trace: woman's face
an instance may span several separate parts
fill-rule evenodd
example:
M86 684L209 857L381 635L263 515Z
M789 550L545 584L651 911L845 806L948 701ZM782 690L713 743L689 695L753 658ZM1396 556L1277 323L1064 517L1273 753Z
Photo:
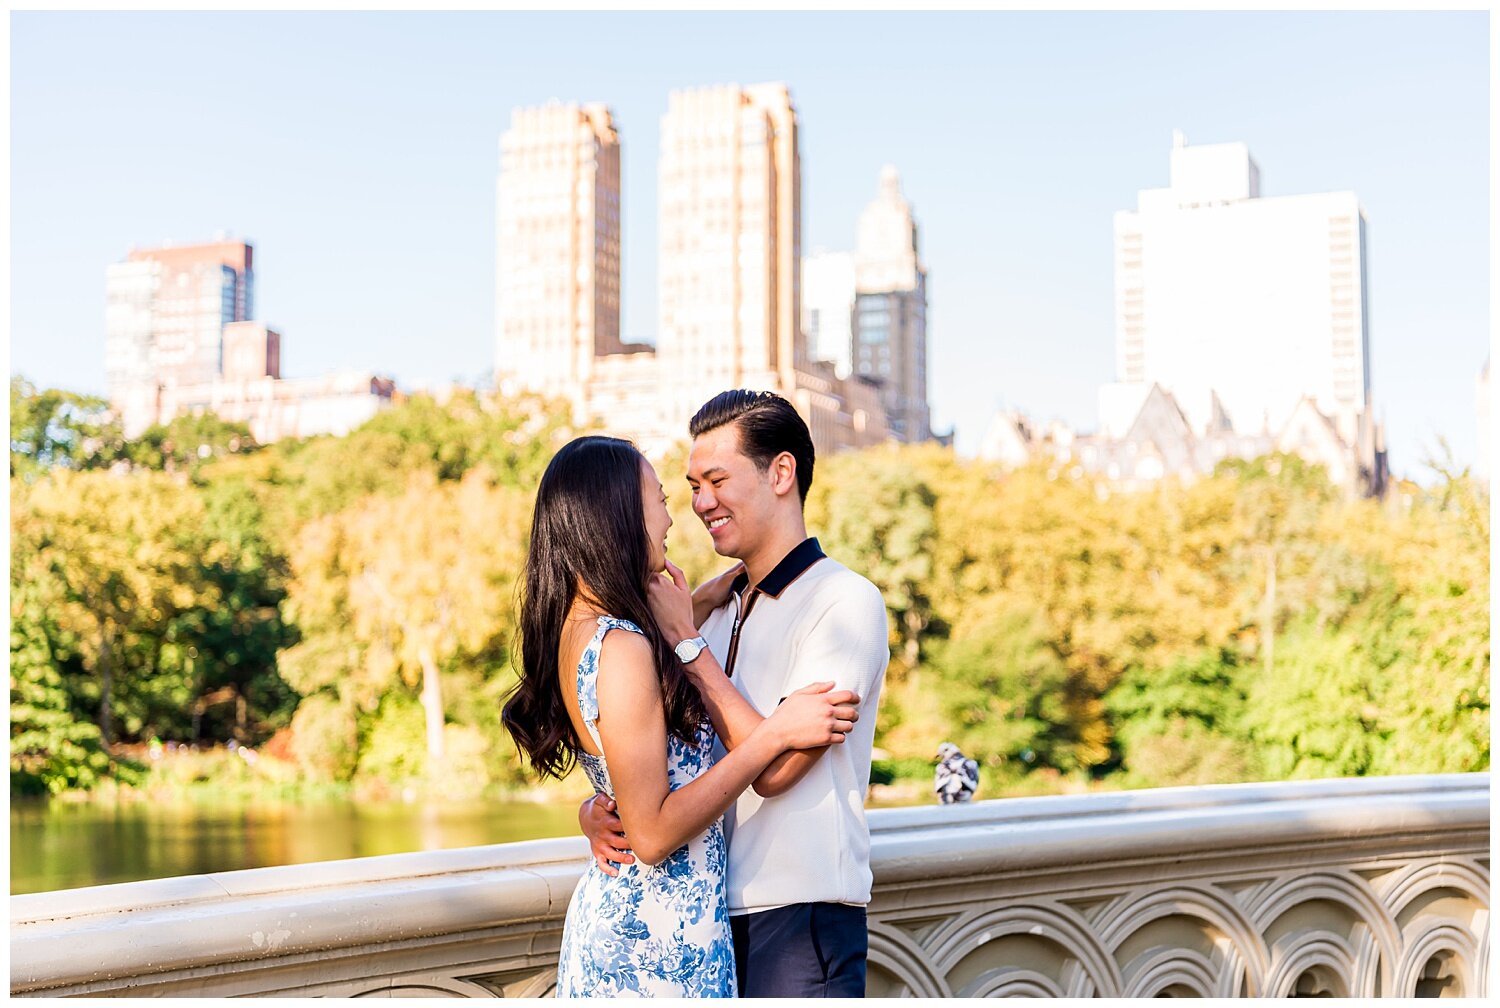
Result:
M665 493L654 469L643 456L641 462L641 477L642 499L647 539L649 570L654 573L664 571L666 563L666 535L673 522L667 507Z

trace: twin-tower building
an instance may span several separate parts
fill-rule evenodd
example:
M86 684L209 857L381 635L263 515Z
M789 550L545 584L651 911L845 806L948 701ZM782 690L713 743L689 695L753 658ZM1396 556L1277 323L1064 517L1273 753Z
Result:
M820 454L888 440L920 441L931 437L926 388L925 272L918 259L916 229L892 169L885 171L861 255L874 287L819 280L814 311L804 308L798 118L785 84L716 86L673 92L661 122L658 198L658 328L655 345L623 342L621 331L621 139L608 108L601 104L554 103L515 111L501 140L497 209L497 386L504 392L537 392L568 400L577 419L634 439L649 453L686 438L688 419L710 396L729 388L770 389L787 397L807 421Z

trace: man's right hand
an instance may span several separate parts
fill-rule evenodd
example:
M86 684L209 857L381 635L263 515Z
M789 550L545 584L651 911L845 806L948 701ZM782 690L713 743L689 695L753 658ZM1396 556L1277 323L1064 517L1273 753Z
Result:
M591 798L584 801L579 810L579 822L581 830L588 839L595 862L606 875L618 876L617 864L629 864L635 861L624 835L622 822L618 816L615 801L602 793L595 793Z

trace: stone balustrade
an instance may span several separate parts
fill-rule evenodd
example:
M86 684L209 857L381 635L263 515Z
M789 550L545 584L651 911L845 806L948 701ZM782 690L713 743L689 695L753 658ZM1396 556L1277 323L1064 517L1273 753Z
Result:
M870 996L1274 996L1324 994L1340 996L1485 995L1488 970L1489 775L1463 774L1209 786L870 811L875 891L870 910ZM563 915L588 853L579 837L135 882L11 897L11 994L16 995L540 996L551 992Z

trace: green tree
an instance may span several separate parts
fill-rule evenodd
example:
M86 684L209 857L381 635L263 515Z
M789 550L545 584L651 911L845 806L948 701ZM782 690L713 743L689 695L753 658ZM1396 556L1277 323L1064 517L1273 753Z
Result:
M932 508L937 497L918 472L906 460L907 450L891 447L835 455L820 466L806 505L807 523L829 554L872 581L881 591L890 621L893 648L904 672L916 668L921 658L921 645L935 617L929 593L936 535Z
M381 706L392 693L414 694L424 712L425 763L436 773L446 760L449 709L444 680L453 668L475 663L504 678L514 630L516 586L523 564L531 504L526 494L499 484L484 466L456 481L439 482L430 474L413 476L405 494L395 497L374 495L340 513L308 523L292 555L294 573L292 614L304 637L284 656L283 667L292 684L305 695L325 691L344 700L341 710L396 718L401 706Z
M1248 678L1245 721L1247 738L1267 779L1294 779L1364 775L1373 771L1377 753L1385 738L1380 701L1384 688L1381 671L1370 669L1358 641L1350 635L1321 633L1307 620L1290 627L1270 669Z
M1252 770L1242 736L1246 697L1237 677L1237 656L1232 650L1217 650L1175 658L1163 668L1131 667L1105 698L1105 706L1112 719L1125 771L1133 782L1147 786L1218 783L1244 780Z
M24 795L90 788L111 773L111 760L104 749L99 726L75 715L62 671L67 646L62 632L48 613L47 600L42 596L43 582L25 576L11 585L10 700L10 760L12 793ZM26 563L26 557L13 557L13 572Z
M209 501L176 477L157 473L81 473L55 469L32 484L12 480L13 579L21 569L47 593L49 616L75 646L80 675L66 680L76 711L90 710L105 743L157 733L186 737L193 729L194 711L207 695L230 685L237 700L235 722L246 741L259 733L262 714L284 719L293 700L274 672L276 651L290 640L278 610L283 593L274 570L276 561L254 537L255 514L233 513L246 499L226 487L209 491ZM234 531L236 521L251 526Z
M292 528L311 518L333 514L374 493L392 497L403 492L414 472L427 472L440 481L454 481L481 467L497 485L533 490L552 455L573 436L565 404L534 398L510 399L460 390L442 401L426 394L410 396L343 437L323 436L277 444L262 473L278 489L273 523Z
M1389 575L1390 593L1376 597L1380 607L1368 620L1377 630L1363 635L1371 664L1385 669L1386 692L1379 698L1387 739L1376 755L1374 773L1475 771L1489 768L1490 664L1490 610L1488 495L1469 475L1439 471L1434 485L1406 505L1395 501L1388 517L1340 526L1340 534L1373 553Z
M254 452L259 446L245 423L222 420L213 412L200 412L175 417L165 424L153 424L126 446L126 454L134 465L142 468L172 472L187 472L196 479L205 465L215 459L228 455Z
M1358 563L1344 553L1331 554L1320 528L1322 519L1334 509L1340 495L1323 468L1290 454L1272 454L1251 460L1231 459L1220 463L1215 475L1235 484L1234 517L1237 533L1230 573L1238 587L1236 601L1245 628L1253 628L1255 644L1267 669L1274 667L1276 638L1284 625L1312 610L1337 620L1356 596L1368 587Z
M236 738L240 743L255 744L288 722L299 698L278 672L278 652L296 643L297 631L282 615L289 573L286 560L266 535L263 509L253 489L240 480L227 478L208 483L200 492L203 503L203 523L195 536L203 551L202 575L207 592L220 600L217 607L194 607L178 615L168 628L161 659L181 665L191 693L191 737Z
M1210 478L1125 493L1062 459L1006 472L932 445L885 447L822 458L806 517L830 554L874 580L888 603L893 661L876 735L901 765L927 766L938 741L953 739L1002 777L1039 768L1102 776L1131 787L1270 777L1475 770L1489 768L1488 494L1465 472L1441 463L1428 487L1401 482L1385 502L1346 499L1319 468L1290 455L1227 462ZM12 778L14 791L80 788L129 769L109 762L110 743L157 734L254 741L290 722L289 746L310 776L396 785L522 780L497 719L502 697L513 681L515 598L536 484L551 455L574 433L562 404L467 393L410 397L350 434L256 447L244 429L208 415L180 418L126 445L100 401L12 379ZM724 569L683 488L687 446L680 443L659 466L675 519L670 554L695 583Z
M103 468L124 456L124 441L118 422L110 415L107 402L100 398L57 389L39 390L24 377L13 375L11 379L10 447L12 476L32 478L54 465L75 469Z
M1046 638L1045 622L1022 602L1003 596L992 596L977 602L954 629L952 638L936 646L932 663L942 702L940 708L948 729L943 735L982 764L1014 774L1039 765L1075 770L1073 755L1076 740L1064 701L1068 671ZM934 750L942 738L932 738L927 748Z
M80 655L91 676L87 691L97 699L97 721L106 746L116 739L117 715L125 715L127 732L140 728L140 694L162 687L152 668L131 667L153 649L140 637L198 602L195 580L198 559L184 547L182 531L196 518L194 495L168 478L79 473L55 470L19 495L12 484L13 536L22 551L37 556L39 572L55 583L58 623L78 639Z
M1122 652L1141 604L1139 593L1121 589L1131 545L1119 530L1119 513L1105 507L1095 482L1039 463L1004 475L990 466L943 460L926 476L930 486L942 487L935 506L934 605L942 621L957 624L965 610L992 596L1020 599L1043 620L1042 636L1067 669L1067 678L1051 699L1063 707L1071 745L1057 757L1064 767L1092 768L1110 758L1109 727L1099 700L1116 679L1127 658Z

